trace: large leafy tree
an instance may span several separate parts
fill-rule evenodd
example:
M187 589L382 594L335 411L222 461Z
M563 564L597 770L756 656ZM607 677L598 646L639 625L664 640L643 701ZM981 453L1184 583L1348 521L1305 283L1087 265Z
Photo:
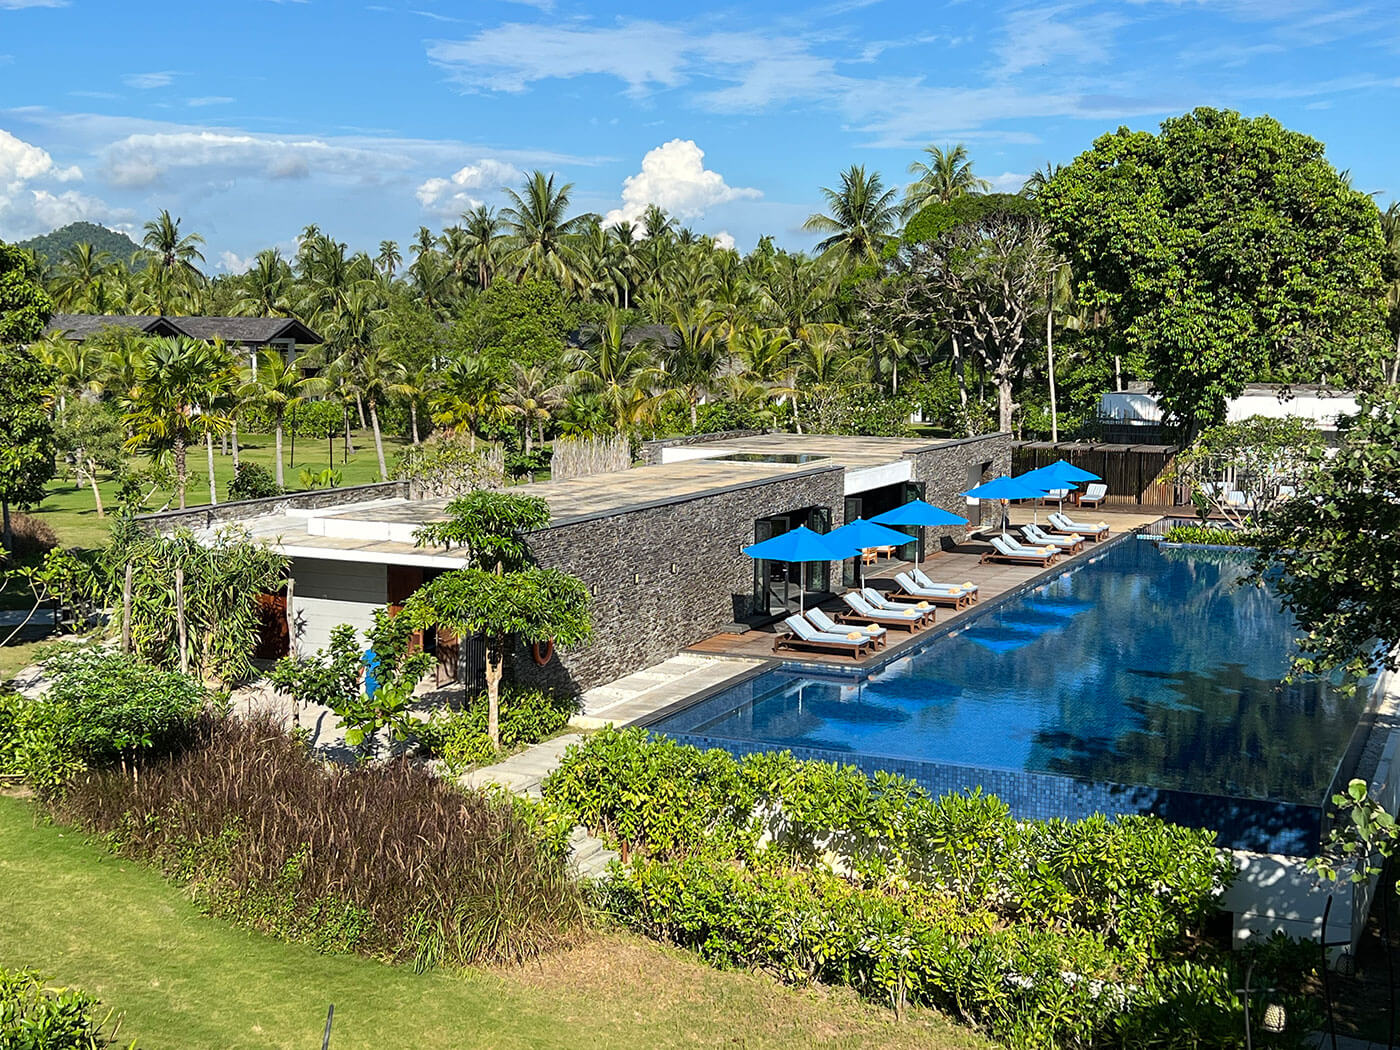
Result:
M1159 135L1122 129L1098 139L1090 150L1050 178L1036 196L1053 225L1057 245L1073 266L1080 299L1107 318L1127 344L1147 355L1150 382L1169 418L1190 433L1223 419L1227 400L1239 394L1247 381L1333 382L1362 387L1382 378L1380 213L1369 196L1353 190L1325 158L1322 144L1267 117L1247 119L1234 112L1202 108L1162 123Z
M5 548L14 549L10 510L12 505L26 506L42 501L46 485L55 472L56 443L48 403L56 373L23 346L0 347L0 512L3 516L3 539Z
M572 183L556 184L556 175L536 170L528 177L520 192L508 189L506 193L512 204L499 213L514 240L514 248L508 258L521 277L552 277L566 283L573 270L566 239L572 233L581 232L592 216L586 214L568 217Z
M1014 384L1026 366L1032 343L1031 323L1043 306L1056 260L1050 245L1050 230L1033 202L1015 195L993 194L960 196L950 203L930 205L909 222L892 277L865 295L865 310L899 333L916 333L932 321L948 333L957 354L970 354L980 358L997 387L1000 430L1010 430L1016 404L1013 398Z
M1334 453L1315 447L1294 496L1272 508L1257 528L1257 570L1274 581L1286 608L1292 612L1302 632L1296 666L1303 672L1324 672L1339 668L1358 674L1398 665L1391 643L1400 636L1400 490L1400 393L1392 386L1362 400L1359 414L1345 427L1341 448Z
M41 285L37 266L32 256L20 248L0 242L0 346L19 343L29 343L38 339L53 313L53 303Z
M258 369L245 389L245 393L266 408L273 420L275 437L275 477L278 487L285 487L283 449L286 414L308 398L324 391L326 383L318 377L307 377L298 365L287 362L281 352L271 351L263 354Z

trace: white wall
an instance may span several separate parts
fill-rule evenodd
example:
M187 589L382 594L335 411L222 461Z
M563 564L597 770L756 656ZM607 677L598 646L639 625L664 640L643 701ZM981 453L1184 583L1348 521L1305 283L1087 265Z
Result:
M294 625L294 651L307 655L328 644L331 628L346 622L361 632L372 625L372 612L385 605L387 597L387 570L385 565L304 558L293 558L290 570L294 582L291 618Z

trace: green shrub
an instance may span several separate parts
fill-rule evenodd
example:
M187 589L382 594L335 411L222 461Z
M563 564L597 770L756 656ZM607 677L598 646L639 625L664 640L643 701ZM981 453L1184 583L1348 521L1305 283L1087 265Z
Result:
M482 793L465 793L408 760L352 767L325 766L269 718L227 719L210 723L198 745L144 770L138 780L112 772L88 774L73 783L56 813L107 839L120 854L156 863L169 876L188 883L206 909L260 930L327 950L350 951L419 967L525 960L569 942L582 920L582 901L564 866L557 837L546 846L510 803Z
M432 756L441 758L453 769L460 769L492 761L499 755L487 735L487 698L482 694L473 699L466 708L438 713L417 732L420 742ZM504 748L511 749L541 742L566 728L569 720L579 710L577 697L558 695L538 689L506 688L501 703L501 741Z
M332 430L338 435L344 430L345 410L340 401L326 400L314 400L301 403L283 416L283 435L325 439ZM275 430L275 424L272 414L262 407L255 405L247 405L240 408L240 429L249 434L272 434Z
M98 1018L99 999L78 989L49 986L42 974L32 970L8 971L0 968L0 1046L9 1050L101 1050L115 1045L121 1019L110 1010ZM135 1042L128 1044L129 1050L135 1050Z
M273 472L268 468L258 463L242 459L236 469L234 478L229 484L226 497L231 501L257 499L275 497L283 494L285 490L277 484Z
M1164 535L1165 541L1171 543L1226 546L1252 546L1254 541L1251 534L1247 531L1221 526L1191 525L1172 525Z
M52 682L48 691L35 700L14 693L0 694L0 774L19 775L38 790L46 792L59 788L82 770L118 762L139 764L181 748L192 736L197 720L219 698L188 676L156 670L116 651L96 649L68 649L43 660L44 673Z
M1150 817L1017 820L1000 800L977 793L933 798L908 779L766 752L737 759L720 750L703 751L633 730L608 729L575 746L544 784L545 801L617 843L632 862L615 868L599 891L603 908L632 929L697 951L716 964L765 969L787 980L843 983L876 1000L934 1005L1015 1047L1236 1046L1243 1042L1242 1004L1235 992L1245 960L1201 936L1234 869L1209 832L1172 826ZM1281 940L1258 954L1255 983L1273 985L1297 1021L1282 1046L1306 1033L1311 1013L1298 984L1313 966L1306 947Z

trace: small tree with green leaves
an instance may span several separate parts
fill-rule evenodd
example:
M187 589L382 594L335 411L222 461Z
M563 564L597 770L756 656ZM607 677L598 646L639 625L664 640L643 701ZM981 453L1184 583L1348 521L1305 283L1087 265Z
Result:
M76 484L89 486L93 494L97 517L106 517L98 480L99 473L115 476L121 472L126 462L124 451L125 434L116 416L100 404L82 399L74 399L58 414L56 433L57 446L71 472Z
M582 642L591 634L588 591L580 579L554 569L531 568L498 574L473 567L450 572L431 580L410 597L401 615L415 628L439 627L462 637L480 636L485 639L488 710L488 733L494 747L500 746L500 689L507 646L513 637L528 644L548 642L567 645Z
M488 490L477 490L452 500L446 506L447 519L422 526L416 532L415 539L418 546L437 545L449 548L456 546L466 548L473 567L511 572L532 562L525 534L549 524L548 504L541 498Z
M1178 455L1172 473L1173 481L1188 488L1191 501L1208 516L1212 510L1242 528L1251 516L1265 515L1280 498L1297 488L1298 480L1310 461L1310 456L1322 447L1322 438L1310 421L1295 417L1275 418L1255 416L1248 419L1210 427ZM1243 503L1231 502L1230 491L1242 493ZM1229 480L1229 489L1220 483Z

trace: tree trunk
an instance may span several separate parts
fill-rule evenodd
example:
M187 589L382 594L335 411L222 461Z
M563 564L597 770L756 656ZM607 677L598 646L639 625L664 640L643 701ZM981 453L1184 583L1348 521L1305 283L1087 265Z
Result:
M1012 383L1010 375L997 380L999 415L999 429L1004 432L1009 432L1012 428L1012 417L1015 406L1012 397Z
M1053 308L1047 308L1046 341L1048 361L1048 376L1051 422L1051 436L1053 442L1058 442L1058 429L1055 366L1053 344Z
M527 455L532 451L532 436L529 419L527 417L523 419L522 428L522 436L523 452Z
M178 506L181 510L186 509L186 489L187 479L186 446L183 437L176 437L174 444L174 455L176 475L176 482Z
M365 410L364 400L361 395L357 391L355 398L359 419L360 428L364 429L367 425Z
M3 545L7 552L12 552L14 547L12 524L9 504L7 500L0 500L0 513L3 517L3 527L2 531L3 539Z
M234 470L236 475L240 460L240 454L237 417L235 416L233 420L231 434L232 458Z
M1400 381L1400 334L1397 334L1395 349L1395 355L1393 359L1389 381L1393 385Z
M215 470L214 447L211 433L206 433L207 466L210 492L210 505L215 507L218 503Z
M343 461L348 461L348 456L354 452L351 434L350 419L347 407L343 412L344 426L344 454Z
M184 568L176 566L174 575L176 632L179 651L179 667L182 674L189 674L189 665L187 639L187 627L184 594Z
M129 654L132 650L132 596L134 572L134 564L128 560L125 569L122 597L121 651Z
M689 402L690 418L692 433L698 429L698 413L697 400L693 398Z
M501 637L492 637L487 644L485 667L487 684L488 714L487 732L493 747L500 749L500 686L503 676L505 639Z
M377 405L375 399L371 398L368 403L370 420L372 425L379 469L380 480L387 480L387 471L379 422L377 414Z
M89 461L89 468L87 472L94 496L96 512L99 519L104 518L105 514L100 491L96 477L96 464Z
M420 443L417 414L417 403L416 398L410 398L409 406L410 412L411 432L412 444L416 446Z
M279 408L275 415L275 481L279 488L285 487L285 482L283 456L283 435L284 431L283 420L283 411Z
M968 401L968 397L966 376L965 359L961 353L955 334L951 334L952 355L955 366L955 371L961 406L966 409Z

